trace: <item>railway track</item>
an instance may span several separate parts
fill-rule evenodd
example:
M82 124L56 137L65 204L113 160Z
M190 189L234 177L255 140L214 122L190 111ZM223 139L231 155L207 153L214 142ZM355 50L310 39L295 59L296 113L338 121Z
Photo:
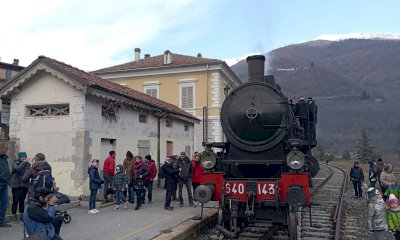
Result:
M332 239L339 240L341 233L341 210L344 196L346 175L343 170L333 166L321 165L321 170L314 179L314 186L311 191L312 197L312 206L311 211L312 221L310 225L310 219L309 208L300 209L295 215L298 227L296 230L298 239ZM238 239L245 240L265 240L269 239L280 240L290 240L288 229L284 229L280 226L275 224L271 221L261 221L259 220L245 228L238 235ZM217 230L212 230L208 233L207 238L196 238L198 239L225 239L216 235Z

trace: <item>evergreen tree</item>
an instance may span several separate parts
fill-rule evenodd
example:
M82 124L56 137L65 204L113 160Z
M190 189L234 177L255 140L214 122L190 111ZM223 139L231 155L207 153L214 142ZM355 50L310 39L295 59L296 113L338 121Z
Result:
M348 150L344 150L346 151L343 151L342 156L342 160L349 161L351 160L351 155L349 151Z
M357 142L356 148L355 155L356 160L362 163L365 163L369 161L370 160L374 160L377 156L374 152L374 147L370 144L370 140L367 135L365 128L362 131L361 137Z

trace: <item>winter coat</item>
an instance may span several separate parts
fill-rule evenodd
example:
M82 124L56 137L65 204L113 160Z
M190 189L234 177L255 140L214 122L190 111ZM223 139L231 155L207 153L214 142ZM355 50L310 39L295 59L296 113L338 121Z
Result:
M132 156L132 158L130 159L126 158L123 162L123 166L124 172L127 178L127 179L131 179L131 170L135 162L135 161Z
M127 182L127 178L125 174L122 172L118 173L116 173L114 177L114 186L115 190L120 191L122 191L122 189L126 189Z
M368 162L370 166L369 171L369 181L371 182L375 182L378 180L377 176L378 178L377 174L376 169L374 165L374 162L371 160Z
M1 155L0 158L0 187L7 187L7 186L10 181L11 176L10 169L8 163L8 156L6 155Z
M368 225L369 231L384 230L388 230L387 220L386 207L385 202L382 200L378 200L376 201L372 201L368 206L369 216L368 221Z
M168 191L175 191L177 188L177 182L179 170L175 168L174 168L173 164L166 161L163 165L161 169L163 171L165 178L165 189Z
M376 171L378 178L379 182L380 181L380 177L383 170L384 164L383 162L377 162L375 166Z
M317 123L317 117L318 107L314 102L313 104L309 104L309 119L310 123Z
M396 198L398 198L399 200L400 196L400 190L398 186L389 186L384 194L385 196L389 196L390 194L394 194Z
M28 195L29 197L33 197L33 196L34 189L33 182L29 180L33 179L32 180L37 177L37 173L44 170L52 170L51 167L47 161L37 161L32 165L30 169L26 171L22 178L22 181L25 182L30 182L29 184L28 191Z
M295 105L293 110L296 117L297 115L300 119L301 120L308 120L309 118L309 104L304 100L300 100L299 102L295 104Z
M14 161L12 168L11 187L12 188L28 188L29 184L27 182L23 182L22 179L22 178L26 171L28 171L31 166L31 164L27 161L23 161L19 159L18 159Z
M101 187L101 186L104 182L100 177L98 170L98 167L92 166L91 165L88 169L89 179L90 177L90 182L89 184L90 190L94 190L102 188Z
M145 165L143 161L139 161L141 162L135 162L131 170L131 179L135 180L139 179L143 179L150 174L150 171L146 164Z
M391 182L396 182L396 178L393 174L392 172L388 172L384 171L381 173L380 180L380 184L385 187L389 187L391 184Z
M201 161L197 162L194 160L192 160L192 166L193 172L192 179L192 183L200 183L200 173L204 172L204 169L200 162Z
M115 172L115 159L113 157L109 156L110 157L107 157L104 163L103 168L103 174L108 174L112 176L114 176Z
M358 167L357 168L353 167L350 172L350 177L352 181L364 181L364 177L362 168Z
M387 212L387 223L389 227L389 230L394 231L400 231L400 211L396 210L389 209Z
M145 178L146 180L153 181L154 179L157 175L157 168L154 160L150 159L152 160L150 160L146 163L148 168L149 168L150 172Z
M185 157L185 159L178 159L178 166L181 170L179 174L179 179L183 181L185 181L192 178L193 170L191 162L188 157Z
M40 201L31 199L28 203L28 205L23 215L24 225L29 235L32 235L36 233L45 232L47 236L46 240L52 239L55 235L55 227L50 223L54 218L56 214L56 210L54 206L48 206L46 211L43 205Z

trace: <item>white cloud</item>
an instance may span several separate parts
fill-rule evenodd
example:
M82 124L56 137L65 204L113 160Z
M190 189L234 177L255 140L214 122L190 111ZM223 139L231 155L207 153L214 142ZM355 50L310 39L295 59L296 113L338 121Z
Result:
M364 32L355 32L357 33L337 34L327 34L321 35L315 38L314 40L327 40L334 41L346 39L373 39L377 38L382 39L391 39L400 40L400 34L398 33L384 33Z
M165 41L159 37L169 31L173 31L178 36L189 36L198 35L195 29L186 29L182 27L199 20L197 16L207 16L209 9L213 7L213 1L178 0L110 1L90 0L86 1L70 0L42 0L38 1L20 0L2 3L2 13L0 17L0 21L7 24L2 25L2 36L0 40L0 56L3 62L12 62L12 58L20 58L20 65L27 66L40 55L45 55L67 63L85 70L93 70L132 60L134 48L152 41ZM125 53L130 50L132 54ZM185 41L184 37L179 40Z

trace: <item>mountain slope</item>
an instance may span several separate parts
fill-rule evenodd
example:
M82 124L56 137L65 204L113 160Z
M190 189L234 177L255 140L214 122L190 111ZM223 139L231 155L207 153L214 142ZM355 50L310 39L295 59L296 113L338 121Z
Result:
M272 51L266 54L269 65L268 73L274 75L276 80L280 84L285 95L297 102L297 98L302 95L315 97L319 106L318 138L321 144L334 153L339 154L345 150L353 151L356 140L361 133L362 128L366 128L369 136L379 152L386 156L400 155L398 144L400 143L400 109L399 105L400 99L400 40L384 40L348 39L350 40L333 41L319 40L283 47ZM247 67L244 60L231 67L234 71L243 81L247 81Z

